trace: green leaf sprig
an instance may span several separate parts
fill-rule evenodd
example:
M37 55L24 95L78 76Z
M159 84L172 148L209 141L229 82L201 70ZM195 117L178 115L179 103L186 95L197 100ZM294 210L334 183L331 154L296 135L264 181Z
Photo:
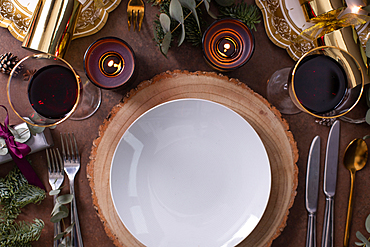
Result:
M56 199L54 207L51 213L51 217L50 221L54 223L56 223L62 221L64 227L64 223L63 219L69 216L69 208L65 205L67 205L71 203L73 199L73 195L69 194L59 195L61 191L61 187L60 189L52 190L49 193L50 196L57 196ZM74 222L69 226L62 232L55 236L54 235L54 240L60 240L60 245L59 243L58 247L67 247L72 246L70 235L71 231L73 230Z
M202 41L202 28L205 27L205 23L201 17L201 11L199 7L203 4L209 16L215 19L229 17L239 19L251 28L256 31L255 25L261 22L261 14L256 5L250 5L244 2L235 4L235 0L215 0L218 9L221 15L217 17L210 11L210 0L150 0L155 5L160 5L160 13L154 23L154 39L159 47L162 54L166 57L174 37L178 37L178 47L186 40L190 42L194 45L200 45ZM181 26L181 30L179 33L178 30Z
M15 166L8 174L5 178L0 178L0 247L8 247L31 246L31 242L38 240L44 227L44 222L40 219L34 219L32 223L23 221L17 222L15 221L21 212L21 209L30 203L39 204L45 197L45 191L36 186L30 185L17 166Z
M354 243L358 246L363 246L370 247L370 243L369 241L370 237L368 240L360 231L357 231L356 233L356 237L362 242L356 242ZM369 214L366 219L365 222L365 227L367 232L370 233L370 214Z
M209 4L208 0L201 0L197 5L195 0L163 0L159 5L161 6L160 10L161 14L159 15L154 27L154 37L163 55L166 56L171 44L173 38L173 34L177 35L176 31L181 26L181 32L179 35L178 47L184 42L186 35L186 30L188 30L185 20L192 16L193 16L198 29L201 34L201 21L198 15L197 9L203 2L206 9L210 16L215 17L209 9Z

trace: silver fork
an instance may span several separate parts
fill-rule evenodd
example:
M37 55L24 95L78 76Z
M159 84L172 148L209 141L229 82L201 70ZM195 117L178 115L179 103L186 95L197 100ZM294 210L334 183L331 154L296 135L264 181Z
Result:
M80 168L80 158L74 133L70 134L61 134L61 140L62 150L64 165L64 169L69 179L70 187L70 192L73 196L71 207L71 224L75 223L74 228L71 235L71 241L73 244L76 239L77 243L75 246L83 247L83 245L78 216L75 196L74 183L75 176Z
M48 168L49 183L53 191L54 190L59 189L62 184L64 180L64 172L63 168L64 168L63 162L59 151L58 149L46 149L46 156L47 160ZM61 227L60 222L56 222L58 223L54 223L54 237L60 233L61 231ZM55 240L53 242L53 247L57 247L59 241ZM53 202L55 206L56 199L57 195L53 195Z

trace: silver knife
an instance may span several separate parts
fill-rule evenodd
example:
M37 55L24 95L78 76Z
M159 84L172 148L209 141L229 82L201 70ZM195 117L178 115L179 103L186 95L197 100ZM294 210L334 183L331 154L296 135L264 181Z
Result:
M337 176L338 162L339 144L340 128L340 123L337 119L332 126L330 130L327 142L325 162L323 189L326 196L326 201L324 221L323 229L322 242L322 247L333 247L334 245L333 240L334 242L334 198L336 187Z
M308 212L307 237L306 235L306 247L316 247L316 213L317 207L319 186L320 170L320 137L316 136L313 140L310 147L308 158L306 176L306 208Z

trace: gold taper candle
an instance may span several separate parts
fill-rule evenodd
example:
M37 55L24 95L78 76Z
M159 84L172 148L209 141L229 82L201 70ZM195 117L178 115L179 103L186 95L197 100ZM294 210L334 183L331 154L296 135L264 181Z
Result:
M346 7L346 4L344 0L299 0L304 14L306 19L306 21L310 22L311 21L317 21L318 18L326 18L326 16L335 16Z
M23 42L22 47L40 52L49 53L63 58L72 39L77 22L78 15L80 12L82 4L76 0L39 0L34 12L32 18L28 31Z
M364 50L358 36L357 32L355 28L351 26L347 26L331 32L326 34L319 38L314 41L315 46L333 46L338 47L346 51L352 55L356 59L360 65L365 75L364 78L364 85L370 83L369 75L369 71L367 63L367 58Z

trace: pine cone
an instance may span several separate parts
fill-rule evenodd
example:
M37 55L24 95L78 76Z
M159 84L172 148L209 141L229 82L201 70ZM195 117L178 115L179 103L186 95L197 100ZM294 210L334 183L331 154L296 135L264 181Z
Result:
M2 54L0 57L0 71L5 74L10 74L10 73L15 66L19 61L16 55L15 57L12 53L8 52L9 53ZM19 74L18 73L21 68L22 67L18 67L17 71L15 71L15 74Z

